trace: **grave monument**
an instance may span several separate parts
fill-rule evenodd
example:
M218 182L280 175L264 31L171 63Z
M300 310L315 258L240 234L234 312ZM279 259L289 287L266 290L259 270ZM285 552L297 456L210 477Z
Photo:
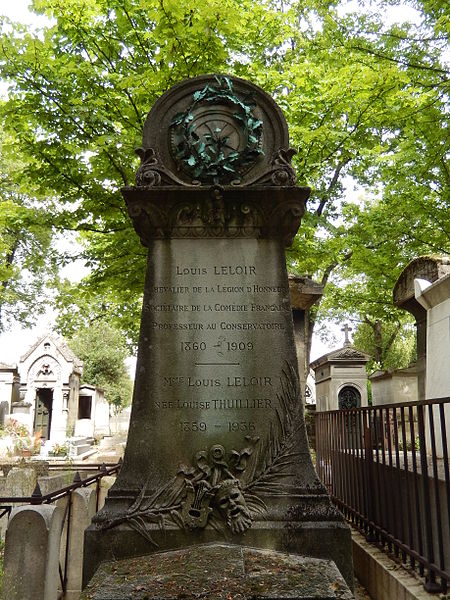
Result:
M87 584L100 561L144 555L159 550L176 550L210 542L274 550L333 560L348 583L352 584L350 532L315 473L310 455L303 417L284 247L291 243L300 225L310 188L297 187L285 119L273 99L259 88L240 79L222 76L202 76L174 86L155 103L145 122L136 186L122 189L130 217L143 245L149 248L131 421L123 466L103 508L86 532L84 578Z

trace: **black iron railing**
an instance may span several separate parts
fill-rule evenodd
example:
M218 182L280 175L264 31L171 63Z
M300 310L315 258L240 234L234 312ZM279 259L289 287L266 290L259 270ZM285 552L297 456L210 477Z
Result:
M316 437L317 469L319 476L328 489L333 500L351 522L365 533L368 540L380 543L425 577L425 589L430 592L446 592L450 578L450 498L449 457L450 397L419 402L316 413Z
M89 487L95 485L96 501L96 510L99 509L101 479L105 476L117 474L120 469L122 462L121 459L118 464L84 465L70 465L70 470L77 469L73 479L73 483L57 490L44 495L42 494L38 482L31 496L27 497L0 497L0 518L10 514L15 505L32 504L32 505L51 504L65 498L67 498L64 509L64 514L61 527L61 547L65 548L64 555L64 560L60 561L59 568L60 585L61 591L58 596L58 600L64 599L67 589L67 584L69 543L71 532L72 494L76 489ZM93 470L93 474L82 479L80 475L80 470L84 474ZM61 470L62 465L58 466L54 466L51 470Z

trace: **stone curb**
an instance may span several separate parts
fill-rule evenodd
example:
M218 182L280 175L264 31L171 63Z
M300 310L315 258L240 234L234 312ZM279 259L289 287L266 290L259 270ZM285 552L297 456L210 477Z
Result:
M353 559L355 575L373 600L443 600L449 596L435 594L431 594L425 591L422 581L412 573L408 572L403 566L395 561L376 546L366 541L364 537L358 531L352 530Z

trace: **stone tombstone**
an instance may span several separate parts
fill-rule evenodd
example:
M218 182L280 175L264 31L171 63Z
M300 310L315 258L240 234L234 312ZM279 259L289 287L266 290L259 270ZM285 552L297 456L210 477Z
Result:
M303 416L284 248L292 242L304 212L310 188L296 186L285 119L273 99L258 87L240 79L222 76L203 76L182 82L165 93L154 105L145 122L136 186L122 189L130 217L143 245L149 249L131 419L123 466L102 508L86 532L84 574L85 586L101 560L220 541L333 559L348 582L352 581L350 533L317 476L310 457Z

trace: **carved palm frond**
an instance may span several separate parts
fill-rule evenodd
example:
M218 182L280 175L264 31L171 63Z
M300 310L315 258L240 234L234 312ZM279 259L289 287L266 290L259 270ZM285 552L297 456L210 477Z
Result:
M293 367L288 364L282 373L281 382L281 391L277 396L279 407L276 411L277 419L276 424L271 423L268 437L263 455L254 457L249 468L244 475L245 481L241 480L244 491L271 493L282 493L283 487L281 480L294 475L292 469L298 456L297 447L297 438L301 423L298 405L300 397L300 389L297 375Z

